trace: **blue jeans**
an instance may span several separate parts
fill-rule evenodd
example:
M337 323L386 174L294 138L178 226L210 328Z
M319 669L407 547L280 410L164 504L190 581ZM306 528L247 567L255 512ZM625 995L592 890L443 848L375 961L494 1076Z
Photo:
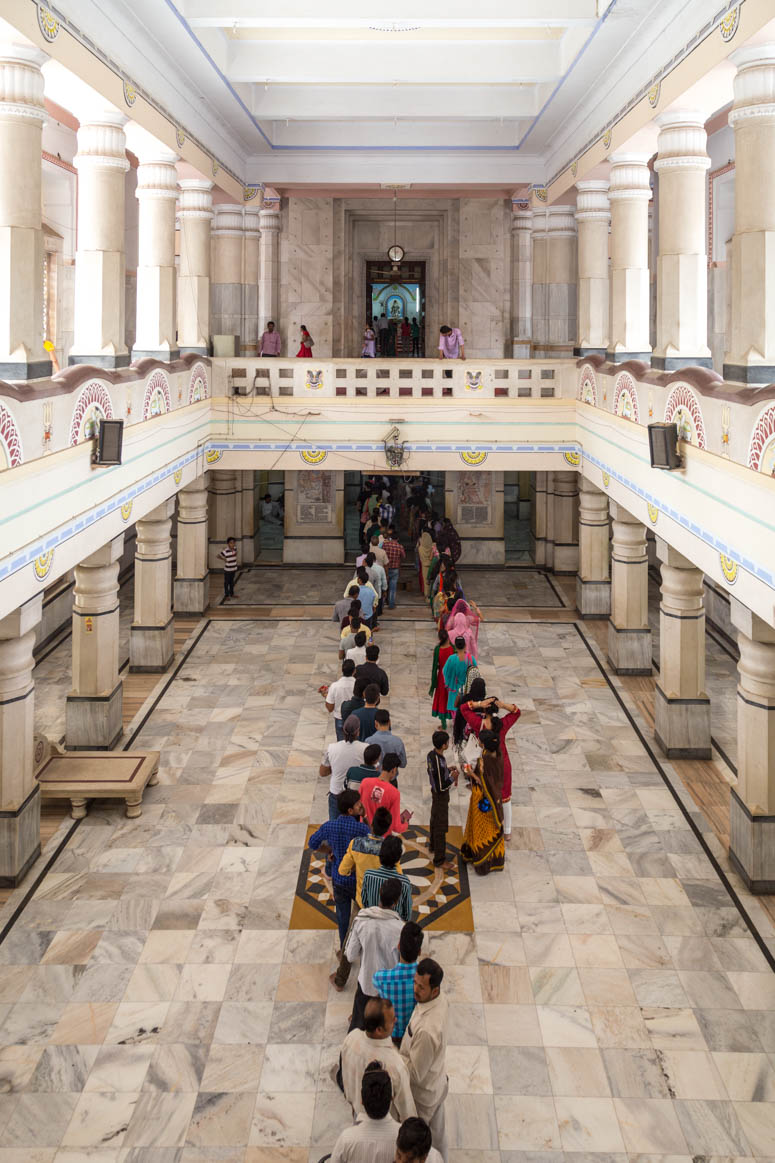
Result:
M396 597L397 587L400 570L399 568L392 568L387 570L388 586L388 605L391 609L395 607L396 603Z
M354 899L354 894L338 885L334 883L333 888L333 892L337 922L340 941L340 948L343 948L349 927L352 903Z
M328 796L328 802L329 820L331 821L337 819L340 814L338 806L338 795L329 791Z
M335 733L337 741L342 741L344 737L343 734L343 720L341 719L334 718Z

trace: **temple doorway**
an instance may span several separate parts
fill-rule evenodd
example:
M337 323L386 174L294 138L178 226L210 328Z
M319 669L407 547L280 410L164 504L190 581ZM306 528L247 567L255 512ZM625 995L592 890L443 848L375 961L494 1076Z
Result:
M378 343L377 355L386 356L412 357L413 351L421 357L425 355L425 261L403 261L395 272L386 260L366 262L366 319L380 318L384 312L390 324L390 328L381 351ZM419 333L416 352L412 340L411 329L415 320ZM403 323L404 319L409 321L409 335Z

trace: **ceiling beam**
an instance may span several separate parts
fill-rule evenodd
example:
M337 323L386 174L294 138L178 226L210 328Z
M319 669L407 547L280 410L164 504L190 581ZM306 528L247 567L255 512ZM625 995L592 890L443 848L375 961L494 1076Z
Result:
M469 0L433 0L424 4L422 17L418 17L416 0L394 0L384 17L379 12L364 16L364 7L360 0L330 0L323 10L311 15L309 0L284 0L281 10L269 15L257 14L255 0L178 0L177 7L191 27L230 27L235 23L250 27L359 27L397 22L413 25L444 27L459 25L478 27L487 22L494 26L535 26L596 21L598 14L598 0L541 0L540 9L533 0L510 0L507 6L501 0L480 0L473 14Z

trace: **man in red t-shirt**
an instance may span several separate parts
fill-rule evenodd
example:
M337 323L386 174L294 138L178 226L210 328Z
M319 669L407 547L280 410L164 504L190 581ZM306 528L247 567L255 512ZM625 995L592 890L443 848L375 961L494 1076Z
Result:
M399 758L394 752L383 755L382 766L379 776L362 779L360 787L361 799L367 819L370 825L377 808L384 807L391 813L392 825L388 833L393 832L398 833L406 831L412 813L407 810L401 811L400 802L400 793L394 782L399 766Z

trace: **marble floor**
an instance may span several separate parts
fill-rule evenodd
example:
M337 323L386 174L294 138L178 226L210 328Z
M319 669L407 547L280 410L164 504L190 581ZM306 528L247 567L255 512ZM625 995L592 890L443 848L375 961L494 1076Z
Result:
M330 1078L353 998L329 988L335 941L333 930L287 930L307 825L326 818L326 789L316 770L332 730L316 688L338 672L333 623L289 620L250 621L235 607L228 618L211 622L136 738L136 746L161 750L160 784L146 793L143 817L126 821L119 807L95 807L72 835L0 944L0 1163L58 1161L316 1163L349 1120L346 1105ZM489 690L521 705L523 715L509 737L514 771L514 830L505 872L471 880L473 931L428 933L424 949L443 964L450 1011L448 1062L450 1163L560 1163L563 1157L621 1163L628 1157L775 1158L775 936L757 902L741 896L756 934L718 873L724 853L667 764L656 769L616 681L606 680L595 643L571 623L490 622L480 632L480 655ZM431 622L386 620L379 645L392 682L391 713L410 755L401 795L419 823L427 823L430 805L421 762L433 727L426 695L434 630ZM450 824L463 824L467 802L462 788L452 806ZM21 892L0 911L1 927L21 904Z

